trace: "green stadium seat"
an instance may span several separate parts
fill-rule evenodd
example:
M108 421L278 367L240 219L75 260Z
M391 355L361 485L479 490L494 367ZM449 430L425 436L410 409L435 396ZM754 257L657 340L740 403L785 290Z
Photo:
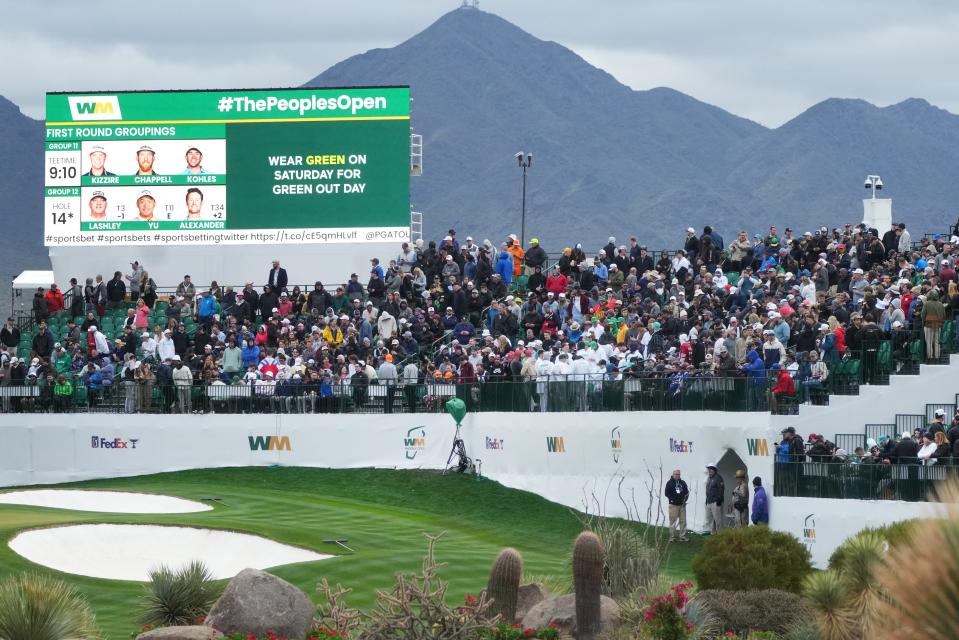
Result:
M892 348L892 343L888 340L883 340L880 344L877 363L879 371L887 373L891 371L893 367Z
M950 353L952 352L955 340L955 320L946 320L943 325L940 335L940 349L942 353Z

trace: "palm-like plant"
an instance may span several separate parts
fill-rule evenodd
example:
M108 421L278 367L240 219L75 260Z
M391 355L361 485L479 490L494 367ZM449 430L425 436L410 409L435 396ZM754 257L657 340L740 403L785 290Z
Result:
M221 589L213 583L211 573L202 562L194 560L188 565L176 571L164 566L151 570L140 612L140 621L144 624L154 626L173 626L194 624L197 618L205 614L219 596Z
M73 587L62 581L45 575L33 574L23 574L7 577L0 585L0 638L7 640L92 640L100 637L91 608L85 599Z
M847 588L837 571L826 571L808 575L805 581L804 595L811 604L813 609L816 613L816 622L824 640L854 640L858 637L854 632L856 620L846 605L848 596Z
M879 617L882 600L880 587L876 572L886 551L886 542L878 535L870 533L858 536L849 542L841 564L837 569L809 576L806 581L804 594L812 603L817 614L817 624L827 640L848 640L871 639Z
M878 535L870 533L855 538L848 544L846 556L841 566L841 574L849 595L848 606L858 623L863 638L872 638L874 629L879 618L882 601L882 591L876 574L881 564L877 561L886 554L886 542Z

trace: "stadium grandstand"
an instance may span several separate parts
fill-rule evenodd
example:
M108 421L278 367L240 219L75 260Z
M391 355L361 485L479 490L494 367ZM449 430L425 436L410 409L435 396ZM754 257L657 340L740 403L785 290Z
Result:
M943 362L956 348L955 317L959 304L955 263L959 250L953 236L928 236L915 243L902 223L885 232L848 224L799 234L774 227L752 235L744 229L728 242L714 229L688 230L681 248L651 252L634 237L619 245L614 238L588 256L579 243L551 254L534 239L524 249L513 235L498 243L458 239L453 229L439 242L404 244L395 257L371 258L369 274L345 274L343 284L291 284L279 261L264 269L264 284L196 286L187 275L177 286L158 286L139 262L126 270L35 291L30 315L10 317L0 332L2 411L219 412L437 412L451 395L461 397L472 411L705 410L796 412L801 403L827 404L831 395L856 393L860 384L886 384L890 375L918 373L918 364Z

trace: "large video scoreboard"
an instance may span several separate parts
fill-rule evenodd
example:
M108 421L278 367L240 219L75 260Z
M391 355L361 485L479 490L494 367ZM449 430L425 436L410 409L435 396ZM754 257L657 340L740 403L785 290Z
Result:
M48 94L46 101L45 208L45 244L49 246L371 242L407 237L409 231L410 107L409 87L355 88Z

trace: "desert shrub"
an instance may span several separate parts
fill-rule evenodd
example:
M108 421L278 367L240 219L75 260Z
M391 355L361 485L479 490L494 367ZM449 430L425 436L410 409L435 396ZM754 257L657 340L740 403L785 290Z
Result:
M627 597L638 589L643 589L656 581L659 576L664 555L663 550L664 544L649 533L650 527L639 528L635 523L622 520L593 517L584 520L584 527L598 536L605 551L605 572L602 594L617 600ZM571 556L568 562L571 568Z
M317 586L317 590L321 595L321 601L317 606L316 616L314 618L314 626L319 630L335 637L349 638L362 623L362 613L357 609L351 608L346 604L345 596L352 592L352 589L345 588L338 584L333 589L325 577Z
M573 592L573 587L570 575L540 574L524 573L520 585L541 584L547 593L551 595L561 595L568 594Z
M620 610L616 626L606 629L598 636L598 640L695 640L718 637L719 628L710 617L700 610L700 620L694 620L689 616L690 598L693 586L690 582L672 584L670 580L660 577L649 585L618 601Z
M790 534L775 531L763 526L756 527L723 529L719 534L709 537L693 561L692 566L699 589L752 590L777 588L796 593L801 592L803 580L812 570L810 552L800 541Z
M139 619L144 625L165 626L190 625L206 613L220 595L222 588L214 583L210 572L204 563L195 560L188 565L175 571L165 566L151 570L142 600Z
M92 640L100 637L91 608L85 599L71 586L64 582L45 575L23 574L9 576L0 583L0 638L11 640L62 640L66 638L77 640Z
M814 621L808 619L797 621L791 628L780 636L781 640L822 640L822 636Z
M435 560L435 545L440 536L428 536L428 549L419 573L397 575L391 592L378 591L376 605L370 612L366 623L355 636L359 640L420 640L426 638L434 640L460 640L481 636L496 631L496 622L488 615L489 602L484 591L478 599L468 596L464 607L452 608L446 602L447 583L438 577L438 573L443 565Z
M843 564L850 542L854 539L870 534L878 535L892 548L903 542L911 541L911 534L914 530L914 526L917 520L913 519L893 523L885 526L865 529L844 541L831 555L829 561L829 569L836 570Z
M887 605L883 613L882 629L873 638L905 640L944 638L959 638L959 539L959 484L950 479L941 491L943 517L924 520L916 525L912 540L893 548L878 570L880 585Z
M707 610L724 632L742 633L749 629L763 630L783 634L809 614L800 596L793 593L776 589L766 589L755 591L704 590L697 593L691 605L691 619L696 620L696 612L701 606Z

